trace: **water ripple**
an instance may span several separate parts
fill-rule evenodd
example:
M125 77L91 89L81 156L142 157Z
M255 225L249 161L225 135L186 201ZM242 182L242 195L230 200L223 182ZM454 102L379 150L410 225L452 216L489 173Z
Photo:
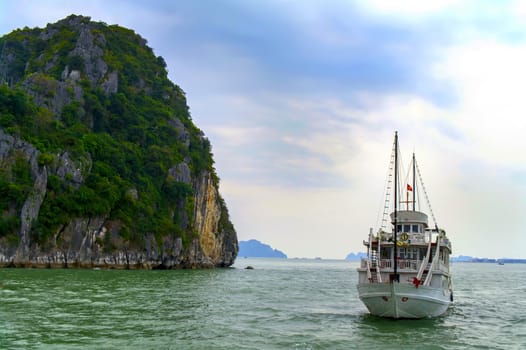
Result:
M357 298L355 265L341 261L309 261L248 259L239 261L239 268L218 270L176 271L34 270L0 269L0 348L47 349L116 349L372 349L385 348L387 343L389 349L526 349L526 302L524 296L526 289L526 265L455 264L453 268L455 288L455 303L444 316L432 319L414 320L387 320L369 315ZM254 265L255 270L245 270L242 264Z

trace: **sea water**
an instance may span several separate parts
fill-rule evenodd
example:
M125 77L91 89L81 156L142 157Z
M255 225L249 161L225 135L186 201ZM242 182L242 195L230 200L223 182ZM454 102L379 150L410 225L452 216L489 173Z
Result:
M233 268L203 270L139 271L59 269L48 270L26 269L0 269L0 349L518 349L526 349L526 264L510 264L454 263L452 267L455 302L445 314L438 318L418 320L391 320L370 316L356 295L357 263L342 261L283 259L249 259L239 258Z

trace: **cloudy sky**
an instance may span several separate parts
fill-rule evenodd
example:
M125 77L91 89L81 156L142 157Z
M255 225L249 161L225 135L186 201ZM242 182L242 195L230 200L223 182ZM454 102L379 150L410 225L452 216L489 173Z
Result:
M0 36L21 27L42 27L73 13L89 16L94 20L135 29L167 63L170 79L185 89L193 120L211 140L221 187L240 240L259 239L285 252L290 257L344 258L349 252L361 251L370 227L378 228L394 131L398 130L403 160L408 163L414 150L438 225L445 228L453 242L454 255L526 258L526 231L523 224L526 209L526 5L520 1L406 1L242 0L104 1L2 0L0 4Z

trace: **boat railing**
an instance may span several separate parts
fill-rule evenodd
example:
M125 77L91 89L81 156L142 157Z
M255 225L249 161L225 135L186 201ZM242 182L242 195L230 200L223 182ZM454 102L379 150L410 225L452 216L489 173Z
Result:
M445 272L449 272L449 266L443 262L441 261L437 262L438 266L434 266L433 267L432 262L429 262L425 268L426 271L432 270L437 271L437 270Z
M441 238L441 245L444 246L448 247L451 251L451 242L448 237L445 237Z
M422 263L422 260L403 259L399 259L397 264L400 270L418 270ZM393 268L392 259L378 259L378 267L381 269L389 269ZM435 269L436 270L440 270L445 272L449 272L449 266L441 261L440 261ZM363 257L360 261L360 268L364 269L368 269L368 259ZM432 262L428 262L427 267L426 265L425 270L432 270Z
M415 270L418 268L420 260L409 260L405 259L403 260L399 260L398 264L399 268L403 270L404 269Z
M411 233L409 241L411 244L428 244L430 239L428 234L420 233ZM383 232L380 238L380 242L392 242L394 237L391 233ZM367 247L370 243L369 241L363 240L363 244ZM378 242L378 235L372 239L376 242ZM437 239L433 235L431 239L433 242ZM446 238L442 240L450 244L448 239ZM399 235L400 235L408 232L400 232Z
M411 237L411 243L413 244L418 243L423 244L427 244L428 242L424 234L413 234Z
M380 268L390 268L392 267L392 263L391 259L380 259L379 264Z
M421 263L421 260L403 259L399 259L397 263L399 269L403 270L407 269L412 270L417 270ZM379 267L383 269L389 269L393 267L393 264L391 259L380 259L379 262Z
M360 268L364 269L368 268L368 258L361 258L360 261Z
M439 263L438 269L444 272L448 272L449 270L449 266L448 264L441 261Z

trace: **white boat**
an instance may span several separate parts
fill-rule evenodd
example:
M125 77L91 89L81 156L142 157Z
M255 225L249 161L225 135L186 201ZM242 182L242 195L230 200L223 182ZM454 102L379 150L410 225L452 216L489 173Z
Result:
M401 182L399 174L398 136L396 132L390 166L393 173L389 175L386 187L386 199L382 222L377 232L370 229L368 240L363 242L367 249L367 257L362 259L358 269L359 281L357 286L359 297L371 314L382 317L397 318L422 318L439 316L445 312L453 300L453 295L449 263L451 251L451 243L444 230L438 228L413 154L411 168L412 176L408 176L412 183ZM425 199L435 227L430 227L428 223L428 215L420 210L420 198L422 194ZM405 193L405 201L401 199ZM387 231L388 224L392 228ZM391 194L394 198L391 202Z

